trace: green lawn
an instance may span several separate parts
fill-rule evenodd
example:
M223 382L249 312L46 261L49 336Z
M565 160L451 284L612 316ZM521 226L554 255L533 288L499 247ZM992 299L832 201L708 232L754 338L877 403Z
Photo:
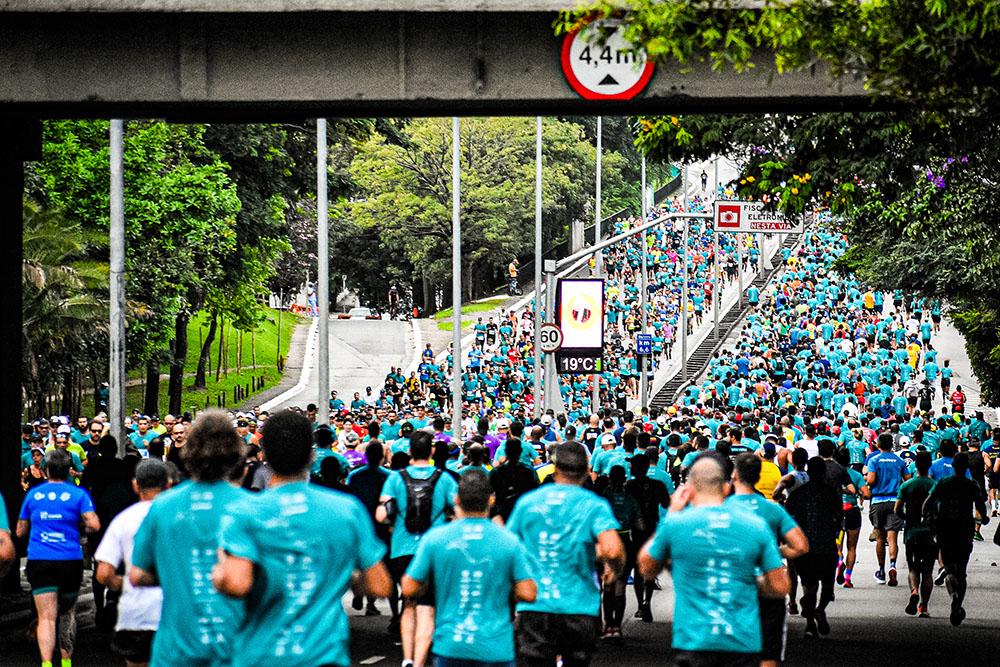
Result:
M470 327L475 323L477 313L482 313L495 310L501 307L508 299L504 297L499 297L486 300L469 303L462 306L461 311L462 315L463 329ZM437 321L437 326L440 330L449 331L453 331L453 308L448 308L440 311L433 316Z
M279 352L278 329L278 311L265 308L266 318L251 338L250 332L243 332L241 372L237 372L237 350L240 346L238 332L229 325L225 324L226 352L223 358L223 371L216 382L220 337L224 329L220 323L212 349L206 390L197 391L189 390L197 367L201 346L209 330L210 318L207 313L198 313L188 325L188 340L189 348L185 366L185 387L182 402L185 411L205 409L207 398L212 406L217 406L219 394L223 396L223 407L233 407L247 400L234 401L233 388L237 385L246 388L253 376L264 381L256 390L250 387L251 395L277 385L282 376L277 367L277 356ZM308 320L286 312L281 312L280 355L287 357L292 333L297 323ZM143 407L143 385L129 386L126 391L126 403L129 409ZM160 380L160 414L165 413L168 405L166 380ZM130 378L142 378L142 371L130 373ZM252 368L254 351L256 355L256 368ZM160 372L166 373L170 370L165 365Z

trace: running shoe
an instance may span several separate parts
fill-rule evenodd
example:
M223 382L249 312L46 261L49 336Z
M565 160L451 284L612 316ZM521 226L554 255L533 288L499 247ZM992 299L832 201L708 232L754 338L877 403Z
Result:
M788 607L787 607L789 615L799 615L799 609L794 599L790 599L788 603Z
M364 606L364 601L362 596L355 595L352 600L352 608L357 611L363 610Z
M641 618L643 622L648 623L653 623L653 617L650 604L648 603L643 606L641 610L642 614Z
M383 613L373 604L367 606L365 612L365 617L372 617L379 616Z
M966 617L966 612L962 606L957 596L953 596L952 601L951 608L950 621L953 626L959 626Z
M980 530L976 530L972 538L976 541L984 541L984 538L981 533Z
M919 595L915 592L911 594L908 604L905 608L905 613L912 616L917 614L918 609Z
M843 585L845 582L845 576L846 564L842 562L838 567L836 581L838 585Z
M814 621L810 620L807 623L805 630L805 637L815 639L819 637L818 629Z
M816 610L816 624L819 635L826 636L830 634L830 626L824 610Z
M947 574L946 569L942 567L939 570L934 582L936 586L940 586L944 584Z
M885 584L886 582L885 573L880 570L874 573L873 577L878 584Z
M846 579L843 588L848 589L853 589L854 587L851 579Z
M918 617L921 618L930 618L931 616L926 605L920 605Z
M634 618L639 620L642 616L642 609L643 605L640 605L639 610L638 608L634 614Z
M897 575L897 571L895 567L890 567L888 573L888 577L887 586L894 587L898 585Z
M992 517L996 517L998 516L998 512L997 509L994 508L992 511L991 515Z

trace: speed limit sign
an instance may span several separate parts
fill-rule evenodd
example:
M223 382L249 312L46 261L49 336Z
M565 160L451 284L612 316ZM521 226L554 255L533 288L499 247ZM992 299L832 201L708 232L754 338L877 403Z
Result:
M547 353L553 353L557 351L561 348L563 341L563 335L560 327L553 323L546 323L541 326L540 333L540 347L542 352Z

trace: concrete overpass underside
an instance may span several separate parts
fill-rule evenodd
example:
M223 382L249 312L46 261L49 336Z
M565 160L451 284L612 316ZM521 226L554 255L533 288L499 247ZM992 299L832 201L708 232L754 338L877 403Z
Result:
M265 119L340 116L490 114L598 114L826 110L867 107L870 101L859 80L834 80L821 70L778 75L764 53L751 73L715 72L700 64L684 75L675 67L659 66L646 91L633 101L586 101L577 96L565 81L560 64L561 39L554 36L552 25L559 4L549 0L476 2L396 0L261 0L255 3L238 0L0 0L0 113L44 117L162 117L180 120ZM313 11L246 11L246 9L309 8ZM12 11L35 7L53 11ZM328 5L341 11L314 11ZM396 7L389 11L371 11L376 7ZM84 11L54 11L60 7Z

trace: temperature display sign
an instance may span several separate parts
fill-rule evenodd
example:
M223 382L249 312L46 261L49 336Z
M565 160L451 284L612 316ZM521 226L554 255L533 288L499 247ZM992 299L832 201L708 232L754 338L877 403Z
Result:
M570 374L602 373L603 365L604 331L604 281L600 279L560 279L556 291L556 311L557 323L562 334L562 344L556 355L556 366L559 373Z

